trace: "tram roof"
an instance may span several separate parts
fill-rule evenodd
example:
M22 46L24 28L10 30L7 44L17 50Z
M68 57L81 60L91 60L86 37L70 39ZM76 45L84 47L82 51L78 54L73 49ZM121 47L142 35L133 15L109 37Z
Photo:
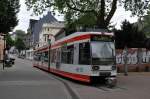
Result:
M75 38L73 37L78 37L82 36L83 37L85 35L104 35L111 36L115 35L111 32L112 33L106 32L76 32L63 38L58 40L51 44L54 45L67 40L70 39ZM48 47L48 45L46 46L44 46L37 49L34 51L39 50L44 50L45 48L45 51Z
M66 40L76 37L86 35L104 35L113 36L115 34L111 32L76 32L74 33L69 35L65 37L54 42L53 44L64 41L65 40Z

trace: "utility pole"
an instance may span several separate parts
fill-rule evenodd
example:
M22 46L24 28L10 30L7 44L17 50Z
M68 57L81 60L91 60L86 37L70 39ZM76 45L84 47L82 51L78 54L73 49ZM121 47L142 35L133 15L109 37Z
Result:
M127 60L128 49L126 45L124 49L125 50L124 59L124 75L127 76L128 76L128 67L127 62L128 58Z

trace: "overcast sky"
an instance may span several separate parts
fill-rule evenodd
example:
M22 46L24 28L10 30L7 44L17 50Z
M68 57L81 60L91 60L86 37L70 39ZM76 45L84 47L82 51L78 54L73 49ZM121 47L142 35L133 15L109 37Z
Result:
M29 19L40 19L38 18L43 16L44 15L38 16L30 16L33 14L32 11L27 11L27 8L25 4L25 0L20 0L21 8L20 7L20 12L18 14L19 23L18 24L15 28L14 31L20 29L26 31L27 31L27 29L29 25ZM125 12L125 10L123 8L119 7L115 13L115 14L112 19L111 22L116 25L117 29L118 28L120 27L120 23L126 19L130 21L131 22L136 22L137 20L137 18L136 17L132 18L134 17L130 17L130 12ZM60 21L64 20L63 19L63 16L60 16L56 15L55 17Z

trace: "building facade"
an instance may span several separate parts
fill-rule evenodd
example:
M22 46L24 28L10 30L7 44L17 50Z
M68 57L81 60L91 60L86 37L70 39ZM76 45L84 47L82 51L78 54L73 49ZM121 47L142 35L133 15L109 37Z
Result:
M54 22L50 23L46 23L44 25L43 23L42 30L39 35L39 47L41 47L45 45L48 45L48 39L51 39L51 42L54 42L55 40L55 38L53 37L50 38L50 36L54 36L61 31L61 29L65 28L64 27L64 23L62 22Z
M59 23L55 17L53 16L52 16L51 12L48 12L47 15L43 16L43 18L38 19L40 20L35 20L31 19L30 22L28 32L28 36L27 34L26 40L27 42L26 43L29 47L29 48L26 52L26 58L29 59L33 59L33 52L36 46L40 45L41 47L43 44L43 42L47 42L48 34L50 34L54 32L54 33L58 31L60 30L58 29L62 26L58 25ZM55 29L52 29L53 28Z

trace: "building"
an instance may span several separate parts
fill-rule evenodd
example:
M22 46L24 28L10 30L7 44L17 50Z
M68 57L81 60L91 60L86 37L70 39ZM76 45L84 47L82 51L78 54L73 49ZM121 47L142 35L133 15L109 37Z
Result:
M42 34L46 32L44 31L48 31L48 29L46 25L48 25L49 29L50 32L50 28L54 28L52 27L53 25L49 27L49 24L57 22L56 23L54 26L56 26L57 23L59 23L55 17L53 16L52 16L51 12L48 12L47 15L43 16L43 18L38 19L40 20L35 20L31 19L30 22L28 32L28 34L26 38L26 43L29 47L29 48L26 52L26 58L29 59L33 59L33 51L36 45L40 43L38 42L42 42L38 39L42 38L40 36L41 32ZM44 30L44 28L47 28L47 30ZM45 33L44 35L46 35Z
M64 23L62 22L53 22L51 23L44 23L42 27L42 30L39 35L39 47L41 47L48 44L49 35L53 35L54 36L61 31L64 27ZM54 41L56 39L53 37L52 36L51 41Z
M51 12L48 12L47 15L43 16L43 18L39 18L41 19L37 21L34 26L33 33L33 44L36 45L39 41L39 35L41 31L42 33L42 28L43 24L48 23L57 22L57 19L53 16L52 16Z
M27 31L25 42L26 46L29 48L31 48L34 44L34 37L36 37L35 32L34 34L35 23L39 22L37 21L39 20L31 19L30 20L29 27Z

